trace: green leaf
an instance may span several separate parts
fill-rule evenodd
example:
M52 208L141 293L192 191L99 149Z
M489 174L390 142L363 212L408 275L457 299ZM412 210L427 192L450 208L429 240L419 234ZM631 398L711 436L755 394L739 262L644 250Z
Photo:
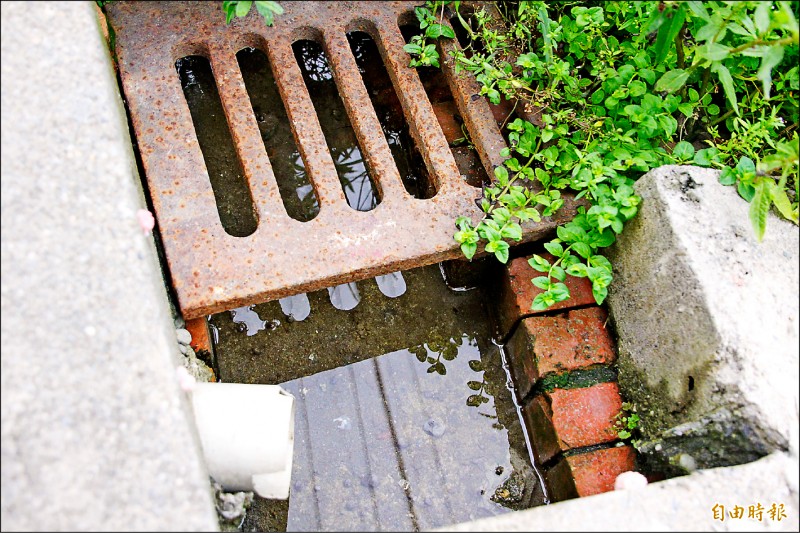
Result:
M538 255L534 254L528 261L529 265L535 270L542 272L548 272L551 266L549 262L545 259Z
M708 22L712 19L708 14L704 6L702 1L694 0L686 2L689 8L694 15Z
M710 42L703 46L699 51L704 57L712 61L721 61L727 58L730 53L730 48L717 42Z
M587 265L580 263L576 263L569 266L566 270L567 274L577 277L587 277L588 273L587 272Z
M784 54L784 48L780 45L774 45L768 50L762 58L760 66L757 73L757 77L762 81L765 101L770 99L770 91L772 83L772 77L771 75L773 67L777 66L782 61Z
M770 25L770 13L772 5L771 1L763 2L758 2L754 15L754 22L759 34L760 35L764 34L768 29Z
M519 224L511 222L505 225L501 230L501 234L504 238L508 238L513 239L518 241L522 239L522 230Z
M719 176L719 180L721 184L729 186L735 184L737 179L736 174L730 167L725 167L721 172Z
M255 5L258 12L264 18L265 22L268 26L272 25L274 15L281 15L284 11L278 2L272 1L256 0Z
M695 153L693 145L686 141L681 141L676 144L673 150L673 156L677 157L680 161L687 161L692 159Z
M761 242L765 232L768 212L772 201L766 181L762 180L756 186L754 195L749 210L749 217L759 242Z
M250 9L252 5L252 0L245 0L239 1L236 5L236 17L242 17L246 16Z
M792 209L791 203L787 195L785 190L771 181L765 181L770 184L770 195L772 198L773 203L783 217L797 224L798 222L798 212Z
M477 244L470 242L462 243L460 248L466 259L470 260L474 255L477 249Z
M724 90L724 92L734 111L739 116L739 112L737 98L732 77L727 67L719 62L712 63L711 71L717 73Z
M555 301L549 293L545 292L540 294L535 297L532 303L531 309L537 311L543 311L549 308Z
M561 244L553 242L548 242L544 244L544 248L554 256L557 257L561 257L563 253L563 248Z
M678 106L678 110L685 116L687 117L687 118L692 116L694 111L694 105L691 103L686 102L688 103L683 103Z
M445 37L452 38L455 36L452 29L442 24L432 24L426 28L425 36L429 38L436 39L443 36Z
M421 53L422 51L422 47L417 44L413 43L409 43L409 44L404 45L403 50L410 54L417 55Z
M505 167L501 165L502 166L497 166L494 170L494 174L501 186L505 186L508 182L508 172Z
M564 281L566 277L566 274L563 268L559 266L553 266L550 272L551 276L559 281Z
M552 283L547 276L539 276L531 280L534 286L541 289L546 291L550 288Z
M597 304L600 305L604 302L605 298L607 297L608 291L606 287L599 286L593 283L592 292L594 297Z
M508 243L504 241L495 241L497 244L496 249L494 253L496 257L500 262L504 264L508 262L509 256L509 251L510 247ZM487 247L488 250L488 244Z
M552 285L549 292L552 298L557 302L566 300L570 297L570 293L568 287L563 283L559 282Z
M753 174L756 172L756 168L755 164L751 158L744 156L739 161L735 169L741 173L746 173Z
M678 5L671 18L667 18L667 21L659 28L655 44L656 54L655 64L659 64L665 59L684 23L686 18L686 13L683 5Z
M694 156L693 163L699 166L710 167L718 151L714 146L709 148L705 148L697 151Z
M755 193L755 187L752 185L739 180L736 185L737 187L737 191L742 198L748 202L750 202L754 199Z
M591 253L591 248L588 244L581 242L577 242L572 245L572 249L579 255L584 258L590 257Z
M689 76L689 72L682 69L674 69L667 72L655 83L655 91L664 91L670 93L674 92L681 88L685 83Z

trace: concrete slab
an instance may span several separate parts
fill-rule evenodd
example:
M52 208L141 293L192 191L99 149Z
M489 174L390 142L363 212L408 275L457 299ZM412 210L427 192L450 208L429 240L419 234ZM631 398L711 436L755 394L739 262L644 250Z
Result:
M620 384L624 398L635 403L642 418L643 441L638 449L667 464L687 470L748 462L776 450L791 450L796 457L798 448L799 301L800 235L796 226L771 214L764 240L758 244L748 218L749 205L738 196L734 188L719 184L717 171L687 166L665 166L647 173L635 185L643 200L640 214L631 222L608 255L615 267L615 279L607 301L618 333Z
M152 237L142 235L135 212L145 206L114 74L90 2L2 2L2 316L2 506L3 530L216 530L217 524L208 479L188 415L188 406L174 376L180 355Z
M614 491L443 528L438 531L721 531L798 531L798 474L796 458L779 451L755 462L743 465L710 469L652 484L638 490ZM724 519L715 518L714 505L724 506ZM742 509L743 517L737 518L737 506ZM759 504L763 508L759 519L757 512ZM753 506L754 516L749 518L750 506Z

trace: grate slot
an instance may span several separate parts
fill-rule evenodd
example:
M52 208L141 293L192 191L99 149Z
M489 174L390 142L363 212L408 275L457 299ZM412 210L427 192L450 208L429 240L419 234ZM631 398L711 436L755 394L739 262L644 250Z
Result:
M461 182L460 175L441 128L435 120L429 120L435 114L416 71L408 66L409 56L402 48L406 44L395 17L389 22L384 18L378 27L380 40L378 42L387 70L396 88L402 86L402 90L398 92L415 144L428 148L422 152L435 188L440 193L444 187L456 187L455 181Z
M331 63L341 98L359 142L367 159L367 165L372 171L372 175L376 178L381 200L399 200L407 195L402 185L402 181L391 151L384 137L380 134L382 127L373 107L369 103L369 95L361 77L348 40L342 28L324 32L325 46Z
M375 181L371 176L358 139L346 110L325 51L320 43L309 39L295 41L292 46L322 129L329 150L332 157L349 206L359 211L370 211L378 205L380 198Z
M347 34L348 41L360 74L388 145L406 191L417 199L427 199L433 197L436 192L431 183L423 162L415 165L413 159L421 158L407 127L399 98L386 69L375 41L370 33L362 31L352 31Z
M328 150L321 148L327 146L325 138L299 66L296 61L291 42L285 34L269 41L267 52L279 91L282 95L288 117L299 149L320 205L320 216L343 216L346 212L346 199L332 158Z
M251 195L238 156L234 147L210 62L205 56L193 55L179 59L175 64L181 83L213 191L220 222L227 233L232 236L243 237L250 235L256 231L258 224Z
M237 52L237 59L263 142L277 181L282 201L288 215L296 220L305 221L313 219L319 213L319 202L308 176L304 162L294 139L287 114L276 83L268 57L264 52L256 48L248 47Z

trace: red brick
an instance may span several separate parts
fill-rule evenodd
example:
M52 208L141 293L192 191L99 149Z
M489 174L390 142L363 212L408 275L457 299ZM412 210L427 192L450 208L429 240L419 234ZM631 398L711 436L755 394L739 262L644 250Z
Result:
M203 351L203 350L211 353L211 341L207 321L205 316L185 321L185 327L190 333L192 337L191 346L196 352Z
M454 118L459 114L454 101L448 101L436 103L432 105L434 112L448 143L452 143L456 140L465 136L461 128L461 124Z
M545 481L548 489L548 493L552 501L561 501L572 498L588 496L614 490L614 483L617 476L624 472L635 470L636 456L634 449L630 446L622 446L612 448L596 450L563 458L553 467L545 472Z
M570 292L570 298L564 301L556 303L545 311L535 311L531 309L533 299L544 291L533 285L531 280L544 274L533 269L528 263L527 258L517 258L512 260L504 270L501 282L500 295L500 302L498 306L498 324L501 334L505 335L509 332L518 319L547 312L595 304L591 283L588 278L580 278L568 275L564 281ZM555 259L551 254L541 253L540 255L552 263Z
M551 374L580 369L599 364L612 364L616 357L612 339L605 325L607 317L605 310L597 306L583 309L573 310L560 316L534 317L523 319L506 347L510 362L516 388L521 398L525 397L533 386L540 378Z
M541 465L559 453L570 449L613 441L618 438L613 426L622 404L617 383L601 383L590 387L571 389L558 389L536 396L523 409L523 413L531 441L536 462Z

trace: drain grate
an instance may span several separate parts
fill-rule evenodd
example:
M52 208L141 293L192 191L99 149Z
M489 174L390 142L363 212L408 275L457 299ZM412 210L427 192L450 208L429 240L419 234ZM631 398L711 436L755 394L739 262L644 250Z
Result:
M482 213L473 202L480 192L462 177L417 72L409 66L399 25L414 22L413 2L283 2L284 12L269 29L255 12L226 26L219 2L113 2L107 8L115 31L120 71L172 279L184 317L190 318L459 257L460 252L453 238L455 216L466 214L478 220ZM175 64L186 56L203 56L209 61L238 160L251 197L257 226L248 236L232 236L223 227L204 158ZM312 219L301 221L287 215L236 55L246 47L266 52L300 154L320 208ZM329 59L332 74L374 184L379 203L367 212L349 206L315 109L292 48L298 40L318 41ZM421 154L434 191L430 198L417 199L406 190L346 37L352 31L364 32L374 40L401 104L413 141ZM499 151L505 144L487 102L478 96L474 79L457 76L447 61L442 66L453 97L485 169L492 170L500 161ZM559 218L523 226L526 241L538 238L575 213L570 196ZM441 44L442 58L459 43L451 41Z

